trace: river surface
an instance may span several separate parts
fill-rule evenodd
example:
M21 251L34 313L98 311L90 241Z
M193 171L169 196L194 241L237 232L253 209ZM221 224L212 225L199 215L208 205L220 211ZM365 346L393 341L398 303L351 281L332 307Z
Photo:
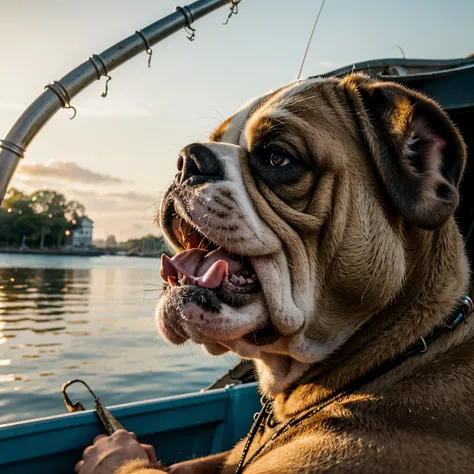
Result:
M154 304L161 290L158 259L120 256L82 257L0 254L0 424L63 413L65 409L60 392L63 383L74 378L83 378L107 406L111 405L197 391L207 386L234 364L237 360L227 355L216 358L206 355L199 346L188 344L178 347L166 343L157 333L153 317ZM70 394L88 401L86 393L78 389Z

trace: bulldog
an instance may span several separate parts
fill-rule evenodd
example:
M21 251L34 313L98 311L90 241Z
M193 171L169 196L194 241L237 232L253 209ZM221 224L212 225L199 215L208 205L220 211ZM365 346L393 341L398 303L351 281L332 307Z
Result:
M260 390L267 400L248 437L228 453L174 465L167 469L158 464L136 459L122 466L120 474L158 472L229 473L450 473L473 472L474 446L474 363L473 324L457 324L470 313L470 299L464 298L464 307L457 306L468 289L469 269L463 241L454 218L466 156L464 142L452 122L433 100L394 83L382 82L355 73L344 78L315 78L297 81L249 102L215 130L208 142L190 144L178 154L177 173L162 202L158 220L176 256L162 259L163 292L157 304L156 319L161 333L171 343L180 345L192 339L213 356L230 351L245 359L254 359Z

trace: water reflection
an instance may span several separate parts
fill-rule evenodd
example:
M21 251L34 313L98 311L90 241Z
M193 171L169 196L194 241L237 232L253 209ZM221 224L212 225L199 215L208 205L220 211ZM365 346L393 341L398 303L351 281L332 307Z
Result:
M166 344L158 338L152 316L155 300L161 289L158 260L122 257L75 258L27 256L23 255L7 256L0 254L0 423L55 414L65 412L59 388L66 380L83 377L107 404L123 403L198 390L213 381L235 361L229 358L212 358L203 354L201 348L194 346L177 347Z
M90 322L82 316L89 313L89 294L91 275L91 269L37 268L0 268L0 344L6 344L4 352L13 351L14 357L6 359L0 358L0 372L14 372L32 369L40 377L52 377L55 373L40 370L43 365L38 359L63 352L63 342L54 342L48 337L79 333L88 334L88 331L76 331L77 325L86 325ZM32 381L29 377L15 373L0 373L0 383ZM17 385L9 389L0 388L1 392L19 391L21 387ZM76 319L76 315L82 315L81 319Z
M88 299L91 274L91 269L60 269L0 268L0 323L6 323L3 329L4 332L28 329L37 332L66 329L64 325L58 326L59 321L64 322L63 314L87 314ZM21 327L12 325L25 322L36 323Z

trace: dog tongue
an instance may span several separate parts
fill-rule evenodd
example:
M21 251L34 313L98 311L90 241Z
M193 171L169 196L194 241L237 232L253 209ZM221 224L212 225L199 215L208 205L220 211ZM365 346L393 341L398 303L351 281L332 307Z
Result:
M220 247L212 252L196 248L183 251L171 259L164 254L162 256L162 261L161 276L165 281L169 281L169 278L178 278L180 273L193 280L197 285L207 288L216 288L220 286L222 282L229 274L233 274L244 269L244 265L240 262L230 257L225 250Z
M165 254L162 255L162 261L161 276L166 281L169 276L173 276L177 277L179 272L188 277L194 278L197 274L197 270L205 256L209 253L206 250L194 248L196 249L187 250L180 253L171 259Z
M228 262L221 259L212 264L212 265L205 273L205 274L197 278L196 282L199 286L207 288L215 288L219 287L224 279L228 277Z

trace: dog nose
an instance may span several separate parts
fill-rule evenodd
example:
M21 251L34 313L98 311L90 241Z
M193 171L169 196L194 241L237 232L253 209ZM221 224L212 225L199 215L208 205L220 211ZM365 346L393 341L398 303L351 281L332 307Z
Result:
M180 173L178 176L179 183L182 184L190 178L194 177L192 184L201 184L208 181L213 181L222 179L222 168L217 158L212 150L201 144L194 143L182 149L179 155L177 166Z

